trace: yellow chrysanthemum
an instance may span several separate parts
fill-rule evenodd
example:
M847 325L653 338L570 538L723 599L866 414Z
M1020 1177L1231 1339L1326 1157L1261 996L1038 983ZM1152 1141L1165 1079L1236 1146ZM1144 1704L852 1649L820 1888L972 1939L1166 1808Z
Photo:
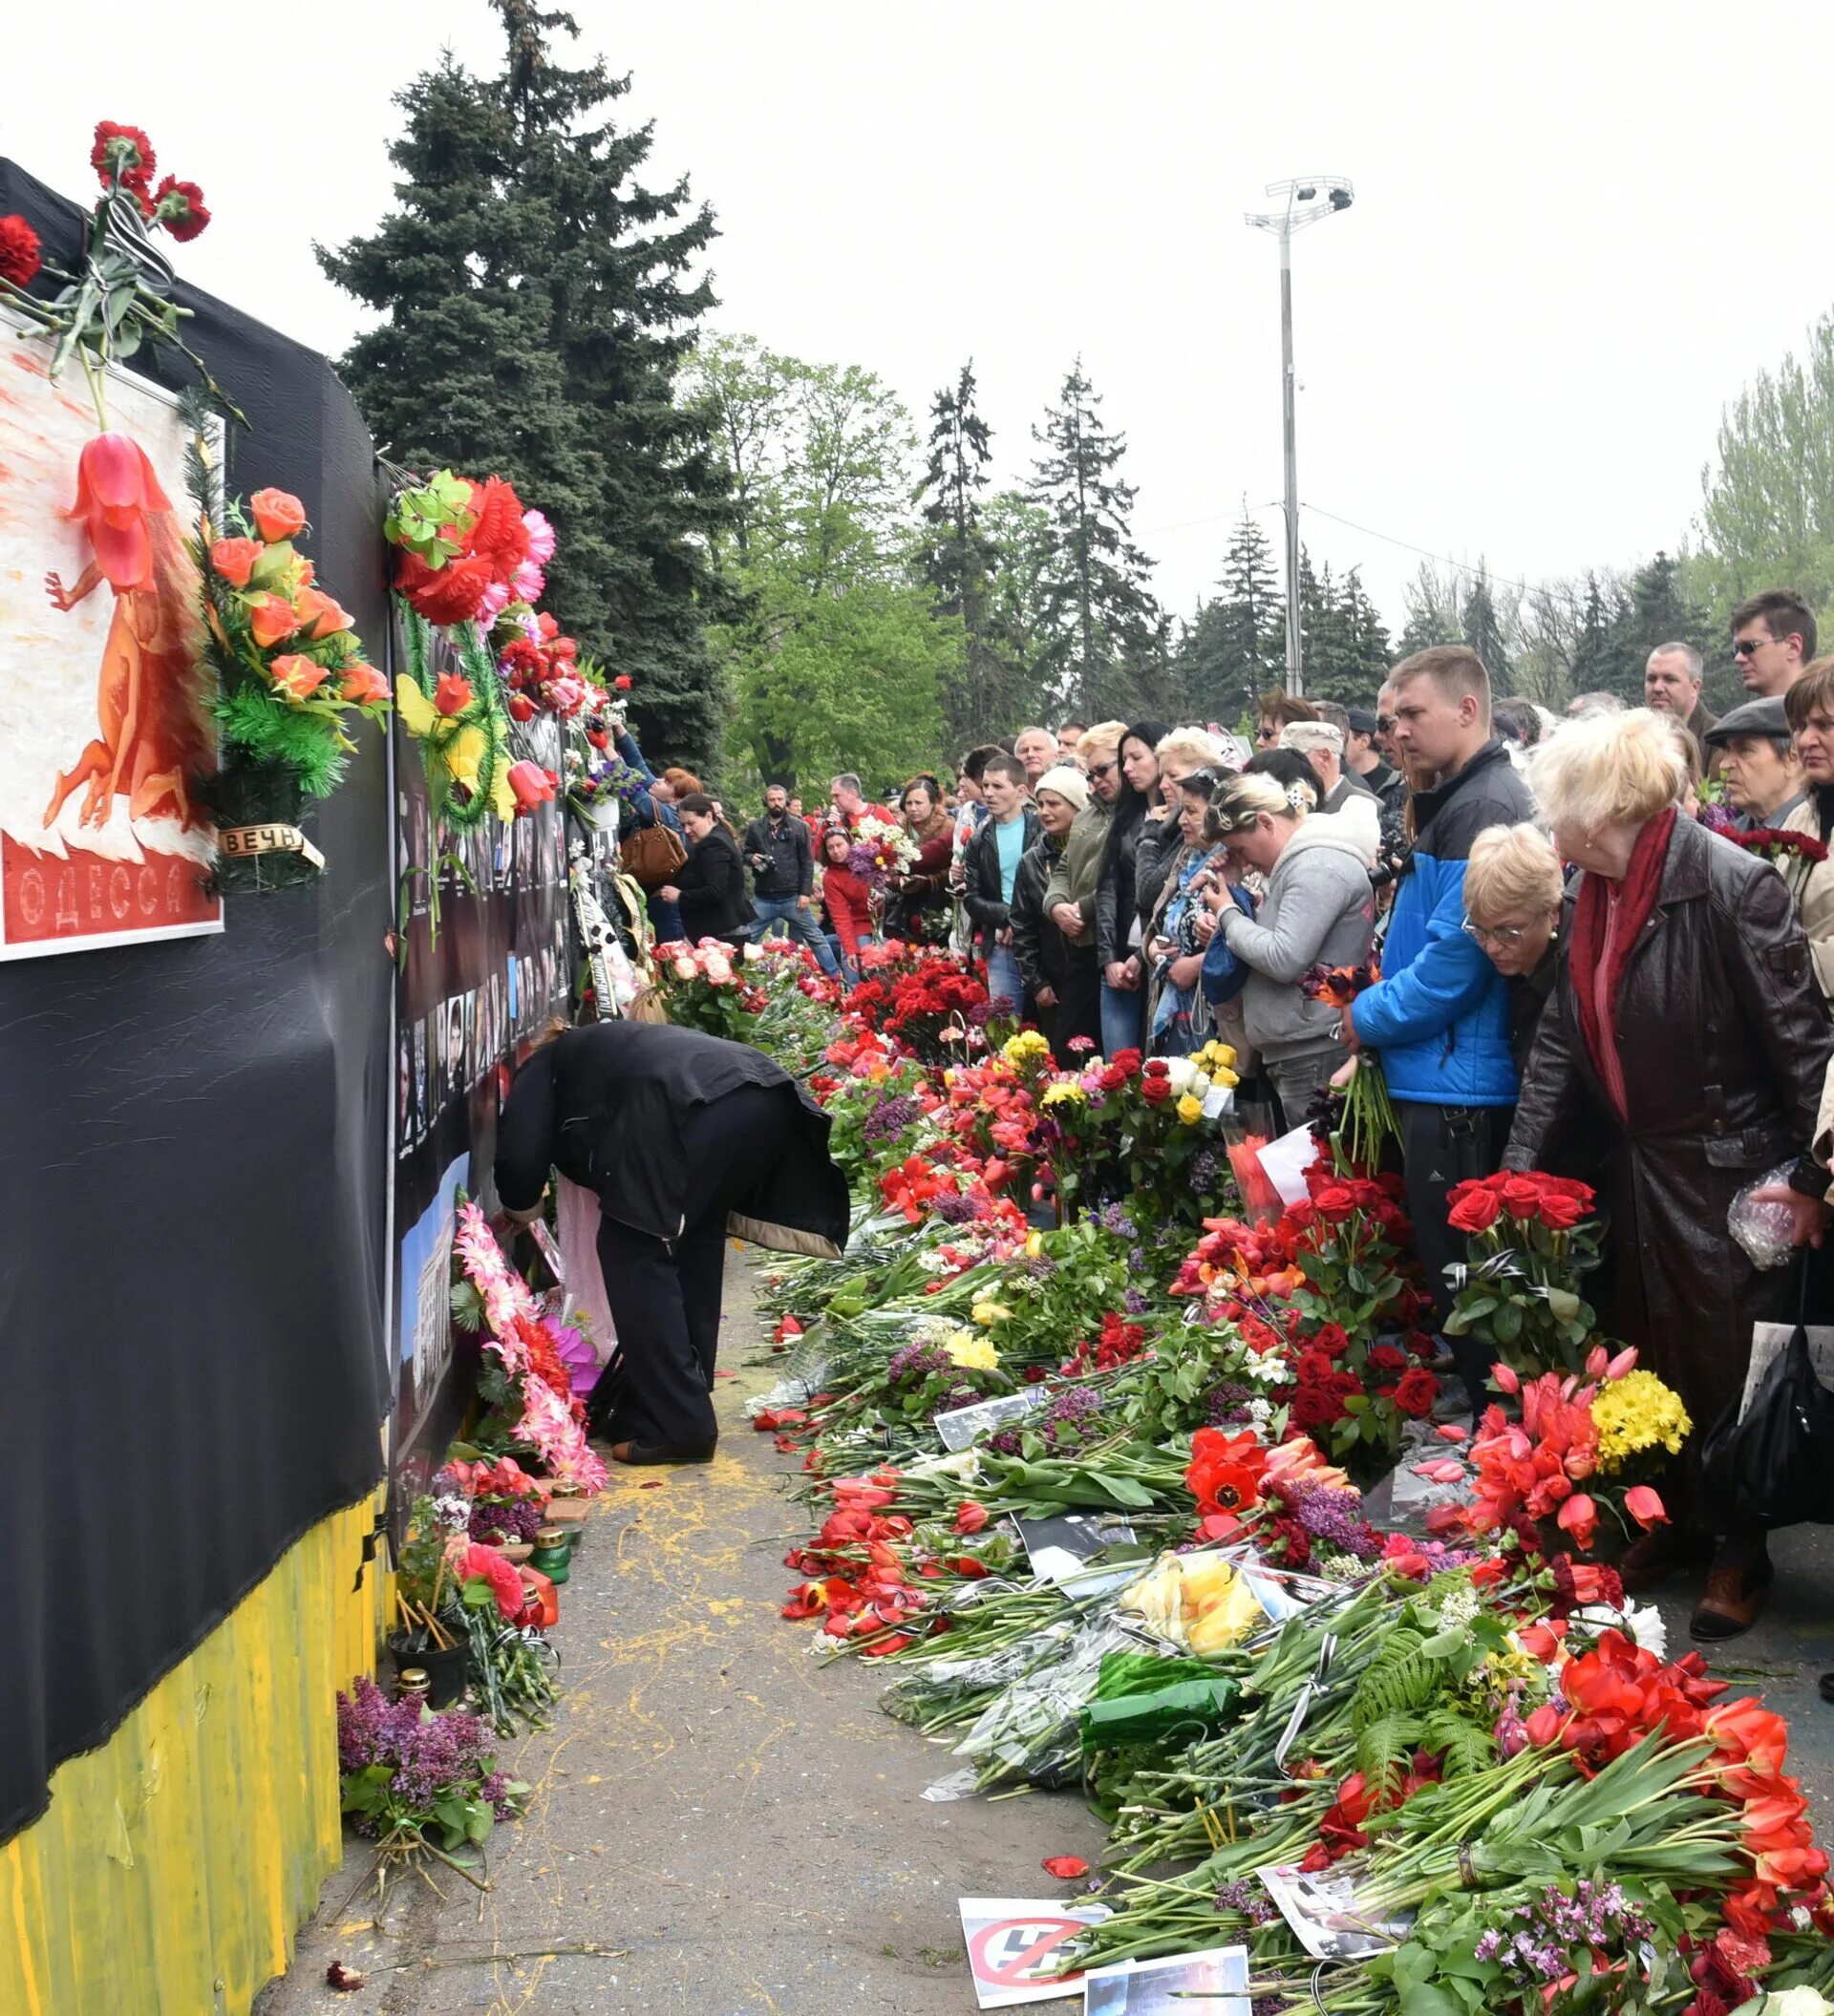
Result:
M1008 1064L1019 1069L1031 1059L1049 1054L1050 1047L1048 1040L1037 1030L1024 1030L1008 1039L1002 1047L1002 1055Z
M1042 1095L1041 1105L1046 1108L1068 1103L1086 1103L1087 1095L1080 1084L1075 1080L1060 1080L1052 1084Z
M1606 1386L1592 1402L1591 1412L1599 1432L1598 1468L1608 1475L1637 1455L1657 1449L1677 1455L1694 1425L1679 1396L1652 1371L1638 1369Z
M953 1365L962 1369L994 1370L999 1367L999 1355L991 1338L974 1336L966 1330L957 1330L943 1338L943 1347Z
M1178 1100L1175 1110L1180 1121L1188 1126L1196 1123L1203 1116L1203 1102L1188 1093Z
M1011 1310L996 1302L989 1300L973 1304L970 1314L973 1322L983 1326L989 1326L1010 1318Z

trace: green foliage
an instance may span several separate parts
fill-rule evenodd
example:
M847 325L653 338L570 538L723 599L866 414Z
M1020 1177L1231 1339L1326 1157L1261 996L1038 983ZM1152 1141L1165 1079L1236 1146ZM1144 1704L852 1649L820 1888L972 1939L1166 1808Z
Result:
M715 544L716 562L736 613L711 635L736 694L728 740L729 767L749 757L758 775L815 791L839 770L858 770L875 791L934 762L944 732L944 695L959 678L964 659L963 620L938 611L934 589L922 580L923 551L910 505L915 440L903 404L873 374L854 366L811 365L772 352L751 338L718 338L703 346L688 377L687 393L719 454L735 501L733 524Z
M924 500L923 575L935 595L938 612L961 624L962 661L944 692L948 733L957 753L1011 732L1024 711L1022 632L1004 622L1005 599L996 595L995 581L1009 556L990 531L983 499L992 435L975 405L976 385L971 360L963 367L955 385L939 390L932 402L928 456L918 497ZM1023 565L1024 551L1013 557Z
M652 145L649 127L625 129L600 116L630 89L599 62L572 70L554 59L550 32L577 32L568 15L538 11L527 0L493 0L506 32L506 61L495 76L473 76L448 53L399 95L406 125L389 151L399 175L396 206L372 233L318 254L327 274L382 318L347 351L340 367L380 444L399 464L504 476L554 522L559 540L545 600L564 628L635 681L631 716L652 758L704 764L715 746L721 707L703 626L721 605L707 549L728 518L725 480L695 412L674 398L674 377L714 295L688 271L716 235L710 211L692 205L686 182L650 190L638 180Z
M1714 462L1702 471L1700 582L1719 636L1735 604L1763 587L1789 586L1819 611L1834 597L1834 310L1828 311L1811 329L1804 356L1787 353L1774 371L1762 371L1723 412Z
M1285 666L1285 605L1269 539L1248 513L1245 499L1242 517L1225 555L1220 596L1200 604L1192 621L1184 627L1178 648L1181 674L1198 718L1228 724L1252 714L1257 695L1282 683Z
M1099 414L1100 397L1083 373L1078 357L1062 383L1057 403L1032 433L1042 453L1035 461L1030 493L1051 517L1051 544L1041 573L1041 664L1059 696L1088 719L1135 718L1156 701L1163 704L1169 686L1167 628L1148 583L1152 562L1132 542L1131 519L1136 492L1116 474L1127 447L1125 435L1109 433Z

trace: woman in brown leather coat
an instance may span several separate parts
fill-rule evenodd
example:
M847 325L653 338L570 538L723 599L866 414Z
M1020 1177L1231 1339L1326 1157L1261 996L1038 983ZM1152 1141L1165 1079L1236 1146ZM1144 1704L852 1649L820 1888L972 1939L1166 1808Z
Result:
M1707 1552L1712 1510L1698 1502L1697 1450L1719 1413L1742 1390L1754 1322L1790 1320L1797 1287L1791 1270L1759 1272L1728 1232L1727 1212L1737 1193L1771 1168L1803 1159L1793 1180L1802 1216L1828 1220L1808 1151L1834 1039L1786 885L1771 864L1711 834L1675 807L1687 775L1676 746L1654 715L1641 710L1570 724L1536 753L1530 777L1562 856L1586 871L1568 900L1553 992L1528 1060L1504 1166L1590 1174L1583 1163L1602 1147L1612 1277L1602 1316L1608 1334L1638 1347L1643 1363L1679 1391L1695 1426L1686 1454L1662 1485L1674 1522L1630 1550L1625 1578L1635 1586ZM1705 1597L1692 1620L1696 1638L1726 1639L1749 1627L1771 1572L1762 1531L1715 1535Z

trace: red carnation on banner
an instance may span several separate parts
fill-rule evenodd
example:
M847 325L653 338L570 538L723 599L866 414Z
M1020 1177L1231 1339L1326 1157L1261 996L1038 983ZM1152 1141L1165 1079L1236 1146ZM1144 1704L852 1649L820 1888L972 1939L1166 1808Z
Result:
M158 162L152 144L142 128L102 119L96 127L91 160L104 189L110 187L118 162L123 184L144 194Z
M36 232L17 213L0 217L0 279L23 289L36 276L42 265L41 244Z
M187 242L202 234L210 222L211 213L204 203L202 190L197 183L167 175L160 184L153 201L153 213L176 241Z

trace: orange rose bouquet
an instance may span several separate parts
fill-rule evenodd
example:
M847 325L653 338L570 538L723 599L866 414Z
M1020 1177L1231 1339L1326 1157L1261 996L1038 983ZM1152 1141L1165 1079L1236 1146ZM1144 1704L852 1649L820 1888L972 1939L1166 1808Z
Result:
M206 659L216 675L215 713L224 766L211 792L220 825L235 835L256 827L296 835L301 802L335 792L355 745L346 729L350 715L382 720L392 704L387 680L368 659L348 611L317 582L314 562L298 548L309 522L299 499L269 487L244 500L223 498L202 425L190 459L198 527L190 547L201 577ZM323 865L309 845L270 844L248 856L225 838L221 875L243 887L267 888L310 879ZM291 859L258 861L267 852Z

